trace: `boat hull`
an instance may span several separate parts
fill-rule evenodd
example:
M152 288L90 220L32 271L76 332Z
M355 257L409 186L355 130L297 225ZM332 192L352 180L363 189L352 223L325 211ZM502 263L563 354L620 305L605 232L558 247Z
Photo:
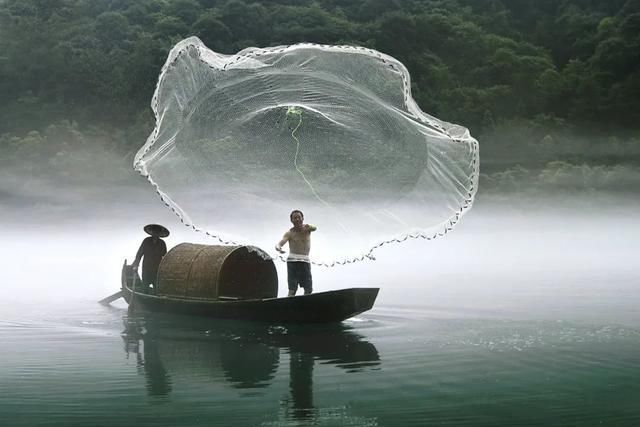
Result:
M372 308L379 292L379 288L351 288L291 297L226 301L187 299L163 296L159 296L132 291L132 284L125 279L127 275L123 273L122 293L124 298L130 306L147 311L211 317L215 318L260 321L279 323L318 323L339 322L355 316Z

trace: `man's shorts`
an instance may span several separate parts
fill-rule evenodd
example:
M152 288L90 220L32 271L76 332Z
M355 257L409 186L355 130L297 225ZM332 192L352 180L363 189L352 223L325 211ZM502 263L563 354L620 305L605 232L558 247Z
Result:
M288 289L292 291L297 291L298 285L304 289L306 293L312 293L312 287L311 264L306 262L295 262L291 261L287 262L288 282Z

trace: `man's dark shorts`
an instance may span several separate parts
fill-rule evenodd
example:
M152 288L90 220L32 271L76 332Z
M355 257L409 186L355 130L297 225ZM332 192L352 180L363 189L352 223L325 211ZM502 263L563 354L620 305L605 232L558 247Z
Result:
M292 291L297 291L298 285L304 289L306 293L312 293L312 284L311 267L310 263L304 262L287 262L288 282L288 289Z

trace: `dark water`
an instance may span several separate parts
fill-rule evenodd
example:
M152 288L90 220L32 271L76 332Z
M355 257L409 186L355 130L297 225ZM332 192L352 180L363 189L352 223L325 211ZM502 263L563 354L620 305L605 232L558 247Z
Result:
M5 232L0 254L3 261L0 294L0 426L432 426L640 426L640 290L637 259L640 229L633 219L610 221L608 216L564 223L560 221L513 219L507 228L474 217L448 239L428 246L418 242L380 254L377 262L328 272L316 270L314 277L318 291L363 284L382 287L375 309L339 325L311 326L280 326L129 313L122 302L104 308L95 301L117 290L121 259L136 249L139 235L98 232L73 233L50 229L29 238Z
M310 425L361 426L591 425L640 426L640 331L630 327L543 320L523 321L489 318L468 318L432 315L428 311L385 307L336 326L280 326L143 314L128 314L125 308L87 310L86 304L55 311L8 316L14 319L0 322L3 351L0 369L0 412L3 426L96 425L227 425L250 426Z

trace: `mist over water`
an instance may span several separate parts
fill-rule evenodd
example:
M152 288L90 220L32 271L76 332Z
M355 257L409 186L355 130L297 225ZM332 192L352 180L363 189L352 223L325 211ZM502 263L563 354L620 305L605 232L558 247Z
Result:
M527 207L522 200L512 203L481 199L456 229L443 238L430 241L419 239L386 246L375 252L376 260L335 268L314 267L314 290L321 291L356 286L374 286L382 288L377 307L388 305L453 310L464 316L487 314L537 318L579 318L637 324L640 319L632 308L638 301L636 262L640 238L640 222L631 214L639 205L624 199L588 202L544 200ZM61 204L24 207L5 204L1 225L3 238L0 254L5 266L2 273L5 285L0 290L4 301L39 300L46 301L93 300L118 289L120 277L120 267L126 258L130 263L144 235L142 225L159 221L172 231L166 241L169 248L183 242L214 244L218 242L181 224L173 213L164 207L154 194L139 187L131 187L103 193L84 191L84 199L73 203L63 199ZM284 210L281 228L250 230L258 245L269 252L289 226L288 211ZM332 246L349 246L349 241L327 241L322 239L322 218L307 212L306 220L320 229L312 235L312 254L319 252L330 253ZM280 282L280 295L286 294L286 265L276 261ZM233 221L233 213L229 212L229 221Z
M4 343L0 374L0 413L8 416L10 426L59 425L128 425L135 416L139 425L204 425L224 418L224 425L432 425L638 425L639 378L636 367L640 361L640 291L636 264L640 226L633 214L638 202L612 198L515 200L483 197L451 234L434 241L414 240L380 249L376 260L337 268L313 268L314 292L358 286L381 287L375 308L339 326L302 327L191 320L128 315L124 301L103 308L96 301L119 290L121 263L132 260L144 234L141 226L154 221L166 225L172 233L166 240L169 248L181 242L217 243L185 226L142 185L105 190L56 188L58 196L40 204L3 203L1 234L0 340ZM320 240L323 220L306 211L307 220L320 228L312 238L312 252L332 249ZM289 226L286 210L280 229L259 230L261 241L275 243ZM277 261L281 297L286 293L286 265ZM348 240L330 243L348 246Z

